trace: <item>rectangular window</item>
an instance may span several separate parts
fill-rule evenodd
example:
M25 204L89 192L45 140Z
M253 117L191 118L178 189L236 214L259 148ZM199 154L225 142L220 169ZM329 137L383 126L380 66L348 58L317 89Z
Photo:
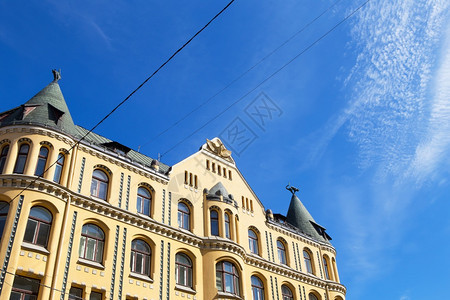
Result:
M91 292L90 297L89 299L92 300L102 300L103 298L103 294L99 292Z
M10 299L15 300L19 300L23 299L30 300L36 300L38 296L40 284L40 280L35 279L16 275L14 281L10 297Z
M69 300L82 300L83 298L83 289L75 287L71 287L69 291Z

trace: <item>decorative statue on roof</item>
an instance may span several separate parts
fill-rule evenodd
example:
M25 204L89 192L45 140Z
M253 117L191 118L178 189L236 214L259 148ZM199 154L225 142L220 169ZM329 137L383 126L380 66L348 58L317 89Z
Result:
M61 78L60 69L59 71L55 69L52 70L52 71L54 78L53 82L58 82Z
M299 189L290 185L290 183L288 183L288 186L287 184L286 189L292 193L294 195L297 191L298 193Z
M219 156L223 158L229 158L231 155L231 151L227 150L223 144L220 139L216 138L212 141L208 139L207 140L207 145L209 150Z

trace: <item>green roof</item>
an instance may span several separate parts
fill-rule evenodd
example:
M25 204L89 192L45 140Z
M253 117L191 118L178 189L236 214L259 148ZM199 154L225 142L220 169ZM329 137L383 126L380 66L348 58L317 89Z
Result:
M331 238L325 231L325 228L316 223L314 219L300 200L295 194L292 194L290 205L288 211L286 218L286 222L293 226L303 233L319 241L328 243Z
M88 131L88 130L80 126L75 125L58 83L59 78L59 73L54 74L56 79L25 103L17 107L4 112L0 114L0 127L11 125L22 124L38 125L54 129L65 133L77 139L81 139ZM117 150L122 150L120 153L132 162L139 164L145 167L150 167L154 159L131 149L98 134L92 132L83 139L86 142L108 150L115 151L110 147L118 144ZM158 162L160 173L167 173L169 169L168 165Z

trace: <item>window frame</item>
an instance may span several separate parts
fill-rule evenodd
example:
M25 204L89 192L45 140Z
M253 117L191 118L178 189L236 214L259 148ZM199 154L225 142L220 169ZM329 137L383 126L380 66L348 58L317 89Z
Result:
M281 286L282 300L294 300L294 294L291 289L290 287L285 284L284 284ZM286 290L290 292L286 293Z
M0 201L0 240L1 240L5 225L8 217L9 211L10 206L8 202L4 201Z
M25 232L24 237L24 242L43 247L47 249L52 227L53 215L48 209L42 206L33 206L30 211L28 218ZM35 211L40 210L45 212L49 214L50 220L47 220L33 216L32 217L33 210ZM42 233L42 229L40 228L44 225L48 226L48 231L45 237L45 242L43 243L38 242L40 239L40 233ZM29 233L32 229L34 231L33 236L31 240L26 240L28 231ZM35 225L30 225L30 222L35 222Z
M68 300L83 300L83 296L84 292L83 288L78 287L74 286L71 286L70 290L69 288L69 295ZM82 291L81 292L81 296L79 296L71 294L72 290Z
M175 273L176 285L187 287L193 289L193 280L194 282L193 273L193 264L192 260L187 254L183 253L177 253L175 257ZM189 261L190 265L177 261L178 256L179 257L183 257L187 259ZM182 278L181 274L185 274L184 275L185 282L182 282ZM189 281L190 278L190 283Z
M285 243L279 239L277 241L277 251L279 262L279 263L284 265L288 265L287 252ZM281 248L280 246L281 244Z
M220 236L219 219L219 214L218 210L214 209L211 209L210 212L210 230L211 236ZM215 215L213 218L213 214Z
M50 152L50 150L49 148L45 146L41 146L39 150L38 158L36 164L36 166L34 174L36 176L43 177L46 170L47 163ZM43 149L44 150L46 151L45 155L42 154Z
M7 157L9 153L10 147L10 145L9 144L5 144L1 149L0 154L0 174L3 174L5 166L6 166Z
M27 143L23 143L19 145L18 153L13 171L13 173L18 174L24 174L25 169L27 164L29 152L30 152L31 145ZM27 146L27 150L22 152L23 147ZM20 160L20 165L19 163Z
M254 254L259 255L259 239L258 235L254 230L249 228L248 230L248 234L249 248L250 252ZM254 234L254 237L253 235L252 237L250 233Z
M81 234L80 238L79 257L79 258L101 264L103 263L106 236L105 233L102 228L95 224L91 223L87 223L83 225ZM103 238L99 238L95 236L87 234L88 233L83 233L83 229L88 226L94 226L103 234ZM89 244L89 239L94 240L95 242L94 249L93 254L94 252L94 259L93 259L86 257L86 253L88 252ZM84 252L82 256L80 252L82 248L82 240L84 236ZM100 241L101 243L101 249L102 249L100 257L98 257L99 250Z
M93 171L92 175L90 191L91 195L92 196L99 199L104 200L106 201L108 197L109 185L110 179L108 175L104 170L98 168ZM99 172L103 174L106 178L106 179L101 178L96 176L96 172ZM100 192L102 184L104 185L105 189L104 195L101 195ZM93 192L93 187L94 181L96 186L94 191L96 192L94 194Z
M12 286L11 295L15 293L19 294L21 300L25 299L25 295L31 296L35 296L35 299L38 299L40 290L41 280L18 275L15 275L15 278ZM24 289L16 287L15 286L17 283L16 279L20 279L25 279L23 280L30 282L31 289ZM37 290L33 290L33 284L35 289L37 288Z
M135 239L132 241L131 248L130 265L130 269L132 273L138 274L150 277L151 273L152 257L152 251L151 247L148 243L141 239ZM140 242L144 244L144 245L148 247L148 252L143 251L132 247L139 242ZM141 261L141 270L137 270L137 259L139 254L142 256ZM147 267L146 265L146 261L148 265ZM146 267L148 268L146 271Z
M264 300L265 298L264 286L263 282L258 276L252 275L251 278L251 283L252 299L255 300ZM258 282L255 283L254 280Z
M306 269L307 273L314 274L315 274L314 269L312 254L310 250L306 248L304 248L303 251L303 256Z
M60 152L58 155L57 161L56 161L54 174L53 179L53 181L59 184L61 183L62 175L63 175L64 165L66 157L65 154L64 154Z
M139 188L138 186L137 199L136 206L137 212L145 215L150 216L152 215L152 201L153 197L152 192L148 189L142 186L140 186ZM148 201L148 212L144 211L146 201ZM140 191L144 191L149 194L147 195L140 194Z
M240 296L241 292L241 289L240 274L235 264L229 261L221 261L216 264L216 288L217 288L219 292L229 293L235 295ZM226 288L226 275L231 276L232 281L231 282L231 286L233 291L227 291ZM231 267L232 271L230 272L225 270L225 264L227 264L231 265ZM220 290L217 286L218 281L217 279L219 273L220 275L220 280L221 288ZM218 266L220 266L220 270L219 271Z
M229 239L231 239L231 217L229 213L227 212L225 212L224 215L224 227L225 237Z
M178 203L177 218L177 220L179 228L191 231L191 221L190 219L191 215L191 211L187 204L186 203L181 201L181 202ZM185 210L180 209L180 205L183 208L185 208Z

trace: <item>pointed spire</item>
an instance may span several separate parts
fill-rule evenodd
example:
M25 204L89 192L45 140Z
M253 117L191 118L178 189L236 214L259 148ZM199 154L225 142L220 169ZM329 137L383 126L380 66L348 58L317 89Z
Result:
M288 188L289 184L286 188L287 190L291 191L292 195L290 204L286 218L287 223L295 227L304 233L312 237L317 240L321 241L328 242L329 236L325 233L325 229L321 226L317 224L311 215L295 193L299 189L292 187Z
M1 126L15 124L35 124L42 125L58 129L70 134L75 134L75 126L64 98L58 83L61 77L59 72L52 69L54 80L24 104L11 112L1 120Z

